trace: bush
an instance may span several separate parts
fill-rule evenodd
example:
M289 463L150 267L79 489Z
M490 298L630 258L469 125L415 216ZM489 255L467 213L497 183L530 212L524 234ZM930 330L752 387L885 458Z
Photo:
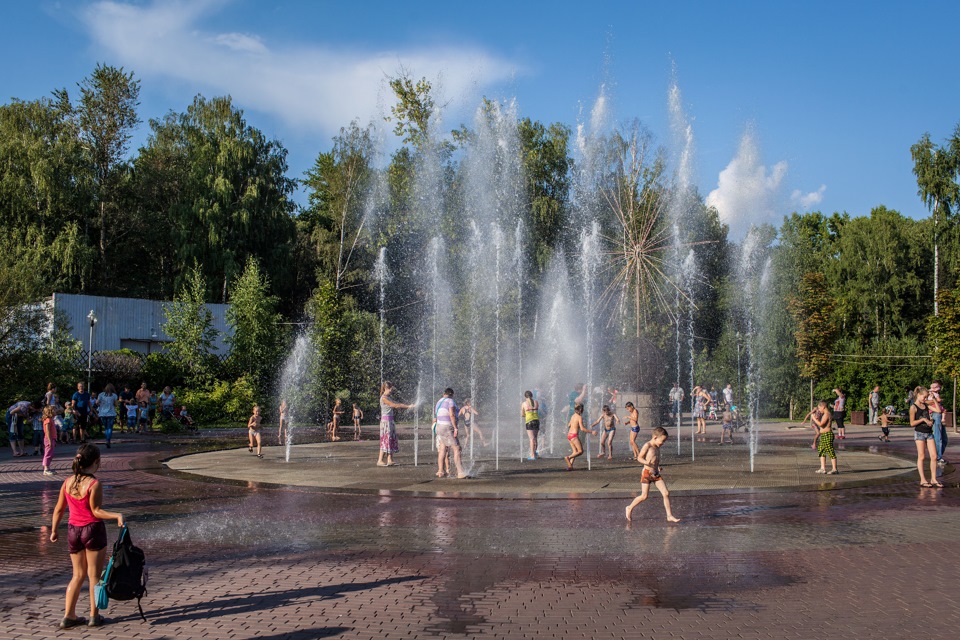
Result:
M184 368L173 357L163 352L154 352L147 356L142 367L141 373L152 389L160 389L165 386L177 387L182 385L184 377Z
M243 376L232 382L218 381L208 387L183 390L178 395L179 402L187 407L189 412L197 424L208 424L227 421L234 422L244 422L249 416L256 401L256 393L248 376Z

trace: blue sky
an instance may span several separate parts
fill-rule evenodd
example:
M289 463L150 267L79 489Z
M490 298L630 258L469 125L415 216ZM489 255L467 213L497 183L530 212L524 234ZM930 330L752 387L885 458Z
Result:
M142 81L141 113L145 122L172 109L182 111L198 92L210 97L230 93L253 125L280 139L290 151L291 175L300 176L337 131L354 117L381 122L391 102L383 80L405 66L414 77L426 76L439 85L449 106L444 118L448 129L469 121L480 96L517 100L521 115L546 122L560 121L575 127L606 85L613 124L639 118L673 151L666 96L674 77L682 95L682 108L693 129L695 184L736 228L743 220L776 222L792 210L844 211L863 216L880 203L916 218L929 215L916 194L909 149L926 131L941 143L960 121L955 26L960 23L959 3L945 2L531 2L435 3L218 0L171 1L41 2L0 3L0 86L4 98L34 99L57 87L73 88L99 61L133 70ZM144 140L149 129L144 123L136 144Z

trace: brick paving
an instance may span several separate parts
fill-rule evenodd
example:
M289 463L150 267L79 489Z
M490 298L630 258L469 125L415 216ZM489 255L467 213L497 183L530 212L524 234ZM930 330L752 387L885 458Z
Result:
M151 572L144 624L131 603L113 603L105 613L111 624L99 629L57 630L70 569L64 542L49 544L47 527L60 484L38 475L39 460L0 457L0 638L328 638L810 638L820 636L957 638L960 614L952 603L960 532L960 489L949 467L944 490L919 489L914 476L895 477L883 483L830 490L718 493L690 491L673 499L680 525L666 524L658 495L637 508L632 525L623 520L625 501L616 495L567 499L446 499L405 494L346 493L314 487L278 486L194 478L165 470L158 461L204 448L206 439L186 443L131 440L106 451L101 472L107 507L128 515L134 541L147 552ZM784 431L765 436L766 444L809 451L806 435ZM863 427L844 443L849 450L867 452L875 432ZM891 449L908 460L915 448L902 431ZM54 467L65 468L65 456Z

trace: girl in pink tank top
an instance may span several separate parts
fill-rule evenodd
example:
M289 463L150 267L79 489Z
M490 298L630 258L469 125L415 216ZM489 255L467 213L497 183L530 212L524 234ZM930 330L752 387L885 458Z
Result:
M98 576L102 573L106 555L107 537L103 519L116 520L121 528L125 524L122 514L107 511L102 508L102 487L93 474L100 467L100 451L95 445L85 444L80 447L73 461L73 476L64 480L52 518L50 540L53 544L58 541L58 528L64 514L64 509L69 509L68 529L68 545L73 571L73 576L67 588L65 613L60 625L61 630L84 624L93 627L105 624L96 607L94 587ZM83 584L89 576L90 620L76 616L76 607Z

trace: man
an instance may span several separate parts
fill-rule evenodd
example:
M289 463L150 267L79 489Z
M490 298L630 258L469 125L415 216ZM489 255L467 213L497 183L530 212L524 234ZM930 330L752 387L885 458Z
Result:
M141 405L141 403L145 403L149 404L150 399L151 395L151 391L149 390L146 382L142 382L139 389L136 393L135 399L138 405Z
M438 445L438 467L437 478L446 476L445 465L448 449L452 449L454 461L457 471L457 477L461 479L468 477L462 466L461 447L458 438L457 418L459 409L453 399L454 392L451 388L447 388L435 408L436 429Z
M880 397L879 393L880 389L879 384L873 388L868 398L869 418L869 423L872 425L877 425L878 420Z
M91 397L85 388L85 383L79 382L77 385L77 390L72 397L75 423L74 430L74 437L77 442L86 443L86 431L91 411Z
M724 401L727 409L730 409L733 405L733 392L732 387L730 383L728 383L722 392L724 397Z
M679 383L674 383L670 393L670 397L669 398L672 403L672 408L671 419L674 419L682 413L682 405L684 398L684 392L683 388L679 386Z

